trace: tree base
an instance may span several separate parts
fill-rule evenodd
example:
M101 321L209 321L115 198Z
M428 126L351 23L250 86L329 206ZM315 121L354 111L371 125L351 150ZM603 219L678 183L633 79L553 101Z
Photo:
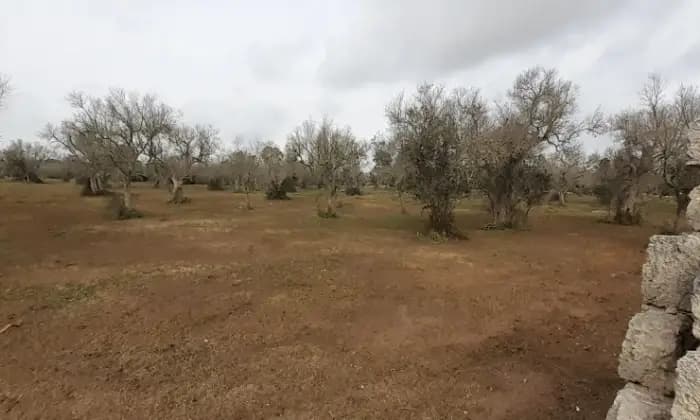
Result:
M171 199L166 203L170 204L177 205L187 204L191 202L191 199L188 197L181 197L177 198L173 198Z
M143 217L143 213L135 209L131 208L127 208L124 204L123 194L112 194L108 204L108 209L110 214L114 219L119 220L125 220Z
M119 212L117 219L120 220L125 220L132 219L141 218L143 217L143 213L135 209L123 209L123 210Z
M362 192L359 187L347 187L345 190L345 194L348 196L358 196L362 195Z
M327 210L323 210L319 209L317 213L318 215L318 217L323 218L329 219L330 218L337 218L338 216L336 212Z
M44 182L36 173L32 172L30 172L23 176L16 177L12 178L13 181L20 182L39 184L43 184Z
M184 192L182 187L180 186L179 186L174 190L171 189L172 194L171 198L168 202L168 204L173 204L178 205L187 203L191 200L189 198L184 196ZM173 185L172 182L171 180L171 185Z
M623 225L629 225L627 226L636 225L640 225L642 222L642 216L640 212L634 213L624 212L626 213L619 213L614 216L612 222L616 224Z
M432 229L428 229L427 233L423 234L419 232L418 235L419 238L425 238L429 239L434 242L440 243L445 242L449 240L465 240L469 239L467 235L460 231L455 228L453 228L448 231L439 231Z
M87 185L83 185L81 189L80 196L87 197L101 197L112 194L110 192L110 191L104 189L100 190L94 191Z
M223 178L219 177L213 177L208 180L207 185L207 190L212 191L224 191L225 189L225 183Z
M277 185L272 182L268 187L265 192L265 196L267 200L288 200L291 198L287 195L287 191L283 188L281 184Z

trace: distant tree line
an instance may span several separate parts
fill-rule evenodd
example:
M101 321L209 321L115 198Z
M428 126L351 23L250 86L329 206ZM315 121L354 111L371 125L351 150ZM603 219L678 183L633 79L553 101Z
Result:
M556 70L534 67L518 75L502 101L489 101L476 89L446 87L428 83L419 86L413 94L400 94L386 106L387 131L374 136L369 142L357 138L349 127L339 125L329 118L305 120L290 132L283 148L272 142L236 140L233 150L223 150L217 129L207 124L184 124L182 114L156 97L114 89L102 98L75 92L67 96L73 115L57 124L48 124L39 134L45 143L12 141L0 153L2 175L17 180L41 183L41 165L62 164L59 177L79 181L85 195L101 195L114 185L120 218L137 215L132 198L132 182L149 180L156 187L167 185L170 204L187 203L184 184L205 183L211 191L228 189L246 194L246 208L252 208L250 193L261 190L269 200L283 200L299 188L318 189L317 210L320 217L336 217L339 193L358 196L366 185L396 190L402 212L406 212L405 196L412 195L428 214L429 229L442 236L460 236L453 214L459 200L467 195L483 195L492 219L487 228L517 228L527 224L531 209L549 200L566 206L569 194L594 194L608 209L611 223L640 224L645 194L653 193L672 196L676 203L675 229L686 208L690 189L699 182L696 174L686 167L689 139L700 116L700 94L694 86L682 85L670 94L660 77L652 74L640 93L639 105L606 118L599 110L587 116L579 114L577 86L561 77ZM583 134L595 136L608 133L616 143L602 154L585 155L580 139ZM10 91L9 78L0 77L0 107ZM58 151L51 151L49 144L58 145Z

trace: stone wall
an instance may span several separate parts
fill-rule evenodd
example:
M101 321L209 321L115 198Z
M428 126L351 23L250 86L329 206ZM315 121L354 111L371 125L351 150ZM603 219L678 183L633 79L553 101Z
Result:
M700 350L698 346L700 338L700 187L696 187L690 195L691 201L686 216L694 232L677 236L652 236L647 252L647 260L642 271L642 310L631 319L619 358L618 374L628 383L618 392L605 420L700 420ZM690 160L692 165L700 165L700 131L696 131L691 137Z

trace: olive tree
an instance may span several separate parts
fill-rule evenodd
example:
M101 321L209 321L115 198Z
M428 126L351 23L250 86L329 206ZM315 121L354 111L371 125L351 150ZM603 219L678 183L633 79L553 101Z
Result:
M692 125L700 116L700 95L695 87L681 85L672 98L666 97L666 89L660 76L652 74L641 90L641 105L619 113L611 118L610 131L616 141L617 149L610 152L605 163L608 167L599 189L604 190L608 193L613 221L620 224L636 224L641 222L641 213L643 186L644 180L654 176L658 177L667 191L672 194L676 202L676 208L673 230L677 230L679 221L688 203L688 193L697 183L696 175L687 168L689 143L689 133Z
M111 169L118 173L122 184L121 207L119 212L120 218L138 214L133 209L131 195L132 180L141 166L141 159L156 139L171 130L175 123L176 115L172 108L151 95L127 94L123 89L112 89L106 97L102 98L88 96L79 92L71 93L67 99L74 112L72 118L66 122L74 132L79 133L85 140L93 142L98 154L103 157Z
M241 191L245 193L246 201L246 209L251 210L253 209L250 198L250 194L256 190L260 177L260 160L257 151L258 147L256 146L251 150L240 147L236 150L230 153L225 162L227 168L234 185L234 191L239 192Z
M285 161L284 154L279 148L272 144L265 144L260 151L260 162L263 168L266 187L265 188L265 195L268 200L283 200L288 199L286 187L283 182L286 178L286 171L288 166Z
M193 127L182 124L170 130L164 135L166 146L163 163L168 177L171 194L170 203L175 204L180 204L188 201L183 192L183 179L192 175L192 170L195 165L208 163L215 151L219 140L218 130L209 125L197 125Z
M407 99L403 94L387 107L387 115L392 133L398 143L399 151L407 176L414 180L413 191L416 197L429 212L429 229L444 236L461 236L454 224L454 216L453 212L458 200L469 188L470 173L466 158L471 138L477 135L486 113L485 105L478 92L459 89L449 93L443 87L430 84L419 85L415 94Z
M679 221L684 213L689 201L688 195L690 191L698 182L694 171L689 170L688 165L689 131L693 123L700 118L700 94L694 86L681 85L673 97L669 99L666 95L666 87L660 76L653 74L649 78L642 90L642 105L643 121L648 138L647 141L653 145L655 171L662 179L665 186L672 194L676 203L676 209L673 230L677 230Z
M41 165L49 156L49 151L47 147L39 143L29 143L19 139L12 142L4 149L0 151L0 160L3 163L2 168L3 175L11 178L17 181L22 181L30 183L40 183L42 182L38 175L38 170Z
M287 151L291 158L305 166L313 176L315 176L325 189L327 198L325 208L318 207L318 214L322 217L336 217L336 205L338 189L342 181L342 171L362 157L358 156L363 153L363 148L356 139L349 127L343 128L338 128L332 120L325 118L319 123L311 119L304 122L289 135L287 145Z
M362 169L364 163L367 156L368 145L364 142L360 141L356 141L351 145L350 152L350 157L341 170L341 181L344 186L345 195L350 196L363 194L361 189L365 181L365 175Z
M386 187L393 187L395 184L392 168L396 151L393 143L382 134L376 134L370 142L373 155L372 160L374 165L370 173L371 180L375 187L381 186Z
M376 186L393 187L396 191L402 215L407 213L404 200L404 196L406 192L412 190L412 184L404 154L401 149L401 141L394 133L390 136L386 136L382 134L376 134L372 141L373 155L374 166L370 173L371 179Z
M558 149L565 147L586 131L596 134L602 131L603 122L599 112L582 121L576 119L578 90L571 82L560 78L556 70L537 67L525 71L517 77L505 103L499 104L489 127L480 135L474 145L474 160L477 171L477 183L488 198L494 225L502 227L514 227L526 222L526 217L530 207L542 198L531 194L539 195L539 191L546 190L546 184L531 189L533 181L547 181L545 166L536 164L547 147Z
M83 183L83 195L97 196L105 194L105 179L110 170L109 162L99 146L99 142L90 132L81 132L72 120L62 122L58 127L48 123L40 134L41 138L59 145L69 153L73 161L78 165L79 177Z
M644 176L653 172L654 168L654 145L649 136L645 112L632 110L619 113L611 118L610 128L618 147L611 151L607 160L606 177L606 183L610 192L610 203L613 221L619 224L639 224L641 220L641 183Z
M549 156L548 169L552 178L552 193L556 194L556 198L561 206L567 205L567 194L576 187L579 181L584 176L586 168L586 156L580 142L572 142L558 148Z

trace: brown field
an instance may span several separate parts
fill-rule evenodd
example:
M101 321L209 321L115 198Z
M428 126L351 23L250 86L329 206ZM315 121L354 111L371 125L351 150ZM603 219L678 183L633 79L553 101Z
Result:
M443 419L602 419L621 381L616 376L616 359L629 317L638 310L640 273L648 237L659 230L658 223L641 227L623 227L599 223L591 201L577 201L566 208L546 207L536 210L528 231L480 231L488 218L478 202L467 201L458 211L458 223L471 239L437 244L416 234L425 223L416 205L408 216L399 214L397 202L386 192L345 199L338 220L319 219L314 212L314 193L297 194L288 202L268 202L255 195L253 211L243 210L244 196L186 186L193 203L178 207L166 205L167 193L143 184L137 187L136 205L147 214L142 220L108 221L103 198L79 198L73 184L31 185L0 183L0 326L21 322L0 335L0 418L162 419L311 418ZM661 221L671 206L656 203L653 216Z

